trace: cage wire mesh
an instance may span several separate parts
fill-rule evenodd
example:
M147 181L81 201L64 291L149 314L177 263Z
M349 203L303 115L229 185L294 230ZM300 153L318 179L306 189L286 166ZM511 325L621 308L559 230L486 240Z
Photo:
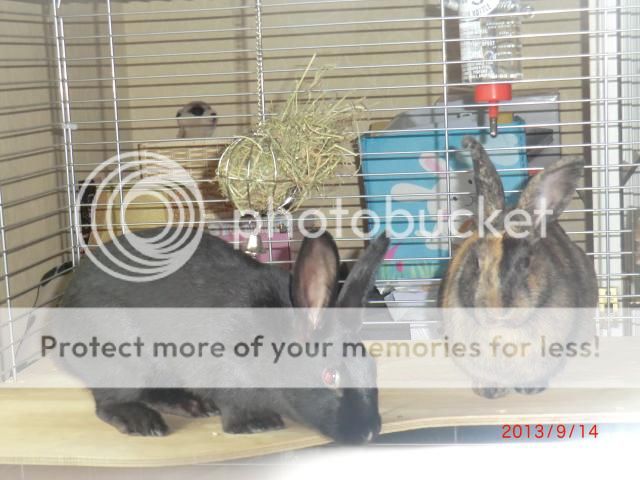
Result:
M383 173L362 168L360 155L346 159L334 181L302 207L328 210L340 201L350 215L376 201L369 187L374 180L420 178L394 166L392 159L436 154L436 187L412 194L428 204L444 207L445 215L474 192L459 179L468 179L469 170L455 168L455 149L448 138L465 132L486 135L489 126L481 118L487 106L468 99L473 86L461 78L460 23L465 17L449 7L453 3L412 0L226 0L132 1L98 0L89 2L8 0L0 8L0 100L0 303L6 307L0 325L0 379L12 379L27 364L17 365L15 353L24 336L35 336L41 326L27 328L28 318L14 315L15 308L54 306L64 286L65 273L79 261L87 224L106 222L105 218L85 218L76 207L76 193L89 173L107 159L129 153L161 152L181 162L206 192L207 215L199 220L215 230L224 227L227 204L216 192L211 172L225 145L280 108L314 53L318 59L312 70L331 64L321 86L326 94L365 100L369 113L354 133L374 139L405 131L399 114L436 115L441 124L412 127L409 138L444 130L445 145L426 147L419 142L406 142L404 148L377 153L388 165ZM587 165L583 186L560 221L570 237L594 258L600 287L599 333L611 335L637 335L636 311L640 297L640 172L640 7L635 0L523 1L533 10L507 14L520 19L522 78L513 80L514 100L503 110L524 119L526 163L511 169L517 173L533 171L560 155L583 155ZM434 305L440 279L436 269L448 262L453 240L449 235L428 253L404 257L391 275L378 280L388 306ZM213 138L178 140L177 110L194 99L209 103L218 115ZM365 242L346 231L336 237L345 262L353 261ZM268 262L288 264L274 254L275 237L271 231L265 241ZM144 217L142 227L166 222L162 215ZM294 252L298 243L295 232L286 231L286 243ZM427 319L415 321L427 334L438 335ZM510 154L515 147L488 148L490 155ZM123 211L113 223L133 223ZM550 145L529 140L536 137L551 137ZM154 208L151 201L137 205L144 210ZM335 218L329 218L329 227L335 231ZM407 240L424 244L424 237Z

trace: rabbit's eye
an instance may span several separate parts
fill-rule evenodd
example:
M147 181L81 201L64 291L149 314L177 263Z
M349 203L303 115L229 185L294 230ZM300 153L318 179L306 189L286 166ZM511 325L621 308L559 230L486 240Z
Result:
M323 382L327 387L332 388L339 388L340 378L339 372L333 368L325 368L322 373L322 378Z

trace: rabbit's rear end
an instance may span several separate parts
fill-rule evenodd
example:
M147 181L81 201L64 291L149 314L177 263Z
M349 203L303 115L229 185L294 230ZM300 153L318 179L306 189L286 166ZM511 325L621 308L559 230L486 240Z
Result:
M141 308L158 307L178 308L182 307L203 308L291 306L291 300L287 292L291 277L286 271L263 264L240 252L227 242L215 236L204 234L192 257L179 269L170 275L156 280L136 283L124 281L110 274L109 270L125 273L101 248L92 253L96 261L85 258L80 262L64 295L63 306L86 307L137 307ZM126 261L113 241L105 244L103 248L120 260ZM139 237L153 238L163 230L153 228L136 232ZM123 236L118 239L124 249L133 251L134 247ZM107 269L97 268L97 263L105 265Z

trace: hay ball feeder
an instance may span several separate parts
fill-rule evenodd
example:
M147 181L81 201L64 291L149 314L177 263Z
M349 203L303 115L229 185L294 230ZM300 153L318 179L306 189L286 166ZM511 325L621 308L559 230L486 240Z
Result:
M224 195L241 211L255 211L261 213L282 209L293 211L312 195L321 192L324 185L335 178L336 171L340 164L354 157L354 152L345 146L356 137L356 123L359 116L365 109L361 104L348 102L346 97L332 101L314 89L320 80L322 70L317 73L302 99L301 88L310 67L310 62L281 113L270 115L258 125L250 136L238 137L222 154L217 171L217 179Z

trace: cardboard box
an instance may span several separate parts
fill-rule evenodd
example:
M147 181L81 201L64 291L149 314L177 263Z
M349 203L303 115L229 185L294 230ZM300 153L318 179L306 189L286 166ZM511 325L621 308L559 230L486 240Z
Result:
M196 140L173 140L169 142L151 142L138 144L138 154L141 159L153 159L155 155L160 155L177 163L184 168L197 184L204 201L205 213L205 218L210 221L218 219L228 219L233 218L234 207L221 193L219 186L215 180L217 166L221 155L228 146L228 142L223 142L215 139L207 140L200 139Z

